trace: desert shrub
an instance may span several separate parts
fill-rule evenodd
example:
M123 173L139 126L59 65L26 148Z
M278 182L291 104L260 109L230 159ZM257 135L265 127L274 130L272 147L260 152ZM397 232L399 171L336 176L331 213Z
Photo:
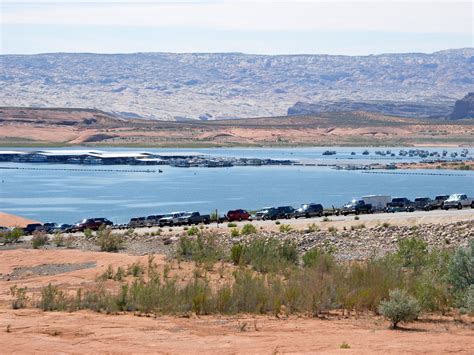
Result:
M390 226L390 223L388 222L384 222L383 224L382 222L382 227L387 228L391 227Z
M87 228L86 228L83 233L85 234L83 235L87 238L91 238L93 235L93 231L91 229Z
M48 286L42 288L39 302L38 307L45 311L62 311L68 309L68 300L65 293L55 286L50 283Z
M237 227L237 224L233 222L229 222L227 225L227 227L232 228L233 228Z
M275 223L276 225L280 225L282 223L278 220L276 220Z
M235 265L239 265L240 264L244 248L242 244L234 244L231 248L230 252L231 254L230 258Z
M264 239L260 238L252 241L244 247L241 259L243 263L252 265L253 268L257 271L266 273L280 271L297 263L298 261L298 257L296 245L293 242L287 241L282 242L275 239Z
M200 232L200 230L195 226L190 227L187 231L187 235L190 236L198 235Z
M395 329L400 322L409 322L415 320L419 316L420 312L420 307L417 300L408 294L405 290L401 289L395 289L390 291L389 299L381 302L379 308L379 312L384 316L391 321L391 327Z
M127 274L134 276L132 277L137 277L143 274L144 274L144 267L138 262L136 262L128 266L127 270Z
M359 220L360 218L360 217L356 215L354 218L354 220Z
M4 231L0 232L0 236L4 241L6 243L17 243L20 238L24 234L22 229L20 228L12 228L14 229L8 231Z
M331 269L335 262L335 260L332 254L324 251L316 247L309 250L304 254L303 253L302 259L304 267L314 267L323 268L328 271Z
M365 310L376 311L379 304L382 300L387 298L391 289L399 288L403 287L405 280L404 273L398 262L391 256L387 256L379 259L374 258L362 263L356 263L349 265L345 278L340 290L341 297L340 301L344 309L361 311Z
M125 277L127 274L123 267L118 267L116 271L114 277L113 275L113 280L118 281L122 281Z
M338 228L334 226L330 226L329 228L328 226L328 232L330 232L332 234L336 234L338 229L336 229Z
M470 285L466 291L464 295L463 301L461 305L461 311L462 313L466 313L473 317L474 313L474 285Z
M404 267L409 267L417 270L426 263L427 258L428 254L427 243L419 238L414 237L410 238L407 238L399 241L398 245L398 249L396 255Z
M100 229L97 233L97 243L101 251L110 252L116 252L122 248L123 242L123 237L121 234L113 233L111 229Z
M327 217L324 217L322 220L322 222L327 222L331 221L331 219Z
M293 229L290 225L286 224L282 224L281 226L280 224L279 231L282 233L288 233L292 231Z
M237 313L265 313L268 309L268 292L264 276L253 273L249 270L245 269L234 271L234 282L232 288L232 303Z
M240 234L239 230L236 228L232 228L231 231L231 237L238 237Z
M64 246L65 244L65 239L62 233L60 232L55 232L53 238L53 243L58 247Z
M49 240L49 239L45 232L39 231L35 231L31 240L32 244L32 246L34 249L38 249L38 248L47 244Z
M241 230L241 234L244 235L254 234L257 233L255 226L249 223L248 223L244 225Z
M17 309L26 308L29 299L26 295L27 288L26 287L20 288L15 285L10 287L10 293L13 298L12 303L12 307L13 309Z
M341 349L349 349L351 348L349 344L347 342L343 342L340 346Z
M320 230L319 226L318 226L314 223L308 225L307 230L309 232L316 232Z
M461 247L457 249L448 267L448 280L452 286L455 292L463 292L469 287L474 284L474 239L472 239L468 247L466 249Z
M221 259L223 254L220 248L214 235L199 235L193 239L186 237L181 237L177 253L179 258L183 258L187 260L192 260L198 263L205 263L208 265L214 264L217 260Z

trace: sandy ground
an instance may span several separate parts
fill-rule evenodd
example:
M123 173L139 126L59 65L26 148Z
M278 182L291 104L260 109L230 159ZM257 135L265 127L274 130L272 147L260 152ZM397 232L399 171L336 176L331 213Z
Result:
M417 322L408 325L408 330L388 330L388 322L380 318L366 315L345 318L335 314L325 320L300 317L281 319L270 316L243 316L227 317L211 316L183 318L175 317L141 317L131 314L107 315L85 311L71 313L45 312L35 309L13 310L9 307L8 288L15 283L3 279L0 283L0 335L1 353L142 353L146 352L163 353L195 353L199 352L227 354L242 353L315 353L342 352L367 353L444 353L449 352L468 353L474 341L472 325L454 321L448 317L426 317ZM108 253L86 252L75 250L10 250L1 252L0 272L4 275L11 272L15 267L40 265L51 263L80 263L95 260L96 267L49 276L34 275L14 282L32 291L51 282L69 288L87 285L109 264L116 266L129 264L135 260L145 261L144 257ZM156 262L162 267L165 258L156 255ZM343 342L350 346L350 350L339 348Z
M19 216L6 213L2 212L0 212L0 226L9 227L26 227L26 225L33 223L39 223L39 222L26 218Z

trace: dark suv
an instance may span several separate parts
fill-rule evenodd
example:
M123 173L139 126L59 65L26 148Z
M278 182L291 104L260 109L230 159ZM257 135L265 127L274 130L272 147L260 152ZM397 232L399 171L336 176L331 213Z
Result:
M42 224L38 223L31 223L33 224L28 224L27 226L23 228L23 231L25 235L33 234L36 231L44 231L44 228Z
M323 214L323 206L320 204L311 203L307 204L302 204L300 208L299 208L294 212L294 216L295 218L304 217L308 218L313 217L321 217Z
M353 200L341 207L340 213L346 216L351 213L353 213L357 215L361 213L373 213L373 209L371 204L367 204L362 200Z
M239 209L237 210L232 210L227 212L227 220L231 222L232 221L236 221L249 220L251 219L251 215L245 210Z
M106 226L110 226L114 224L109 220L105 218L91 218L89 219L85 219L77 223L73 226L72 231L76 232L77 231L82 232L86 229L94 230L98 230L102 225Z
M414 203L414 208L417 210L423 210L428 211L431 209L431 205L433 201L431 198L427 197L422 197L418 198L415 198Z
M388 203L386 208L385 211L390 213L399 212L412 212L415 210L414 207L413 202L408 199L409 198L393 198L391 202Z
M277 218L281 218L281 219L285 218L288 219L293 217L295 212L295 210L293 207L289 206L280 206L282 207L277 207Z

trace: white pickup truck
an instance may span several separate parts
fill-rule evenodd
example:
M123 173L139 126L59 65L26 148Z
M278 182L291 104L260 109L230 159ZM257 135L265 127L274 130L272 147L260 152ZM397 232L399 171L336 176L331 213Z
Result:
M451 208L456 208L461 209L464 207L469 207L474 208L474 200L473 198L469 198L466 194L451 194L448 199L444 201L443 206L444 209L447 210Z
M183 224L181 218L187 214L187 212L173 212L173 213L166 215L158 221L160 227L167 226L171 226Z

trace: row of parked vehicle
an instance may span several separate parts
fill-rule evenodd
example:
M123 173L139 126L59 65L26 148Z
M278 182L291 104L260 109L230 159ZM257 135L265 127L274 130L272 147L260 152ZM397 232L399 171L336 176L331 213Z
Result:
M436 209L443 209L447 210L452 208L461 209L467 207L474 208L474 199L469 197L465 194L454 194L450 195L439 195L432 199L428 197L420 197L413 200L403 197L395 197L375 195L365 196L360 199L351 201L338 208L324 208L320 203L306 203L297 208L291 206L269 207L256 211L253 215L244 209L231 210L217 219L219 223L252 220L271 220L296 218L308 218L335 215L342 215L384 212L390 213L401 212L412 212L416 210L423 210L428 211ZM112 221L105 218L93 218L85 219L73 225L50 223L41 224L37 223L27 225L23 230L24 234L31 234L37 231L43 231L47 233L64 232L68 233L77 232L82 232L87 229L95 231L102 226L114 226L120 228L134 228L160 226L165 227L206 224L211 222L210 214L202 215L198 212L181 212L132 218L127 225L114 225Z

